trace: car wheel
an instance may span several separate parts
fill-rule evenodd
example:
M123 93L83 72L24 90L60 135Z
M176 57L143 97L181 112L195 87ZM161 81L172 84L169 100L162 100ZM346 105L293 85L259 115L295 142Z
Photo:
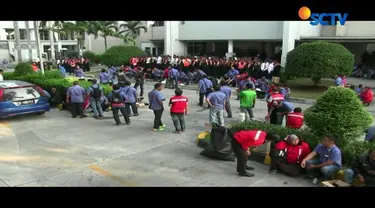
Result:
M44 112L39 112L41 113L37 113L37 115L44 115L46 113Z

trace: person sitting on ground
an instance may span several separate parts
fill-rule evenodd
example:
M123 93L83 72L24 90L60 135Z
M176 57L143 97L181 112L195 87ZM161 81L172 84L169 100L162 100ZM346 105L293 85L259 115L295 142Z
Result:
M297 108L294 108L293 112L288 113L287 117L286 126L287 127L293 129L299 129L303 126L304 120L304 116L300 107L295 107Z
M358 96L360 96L361 92L362 94L363 89L363 85L361 84L359 84L358 87L355 88L355 91Z
M80 68L77 64L75 71L74 69L75 76L79 78L83 78L84 76L84 72L82 68Z
M56 89L57 88L52 88L51 91L49 99L50 106L54 107L59 105L63 103L63 101L61 100L63 100L61 95L60 94Z
M365 87L365 88L361 94L360 96L364 105L367 106L368 106L372 103L374 94L371 88L369 87Z
M109 111L110 104L108 98L104 95L103 94L100 100L102 108L102 110L107 112L108 111Z
M351 169L348 169L344 170L344 181L350 184L353 184L354 180L354 179L358 179L360 183L367 187L375 187L375 149L371 149L368 153L357 157L353 162L351 166Z
M232 136L231 146L236 157L237 165L237 172L239 176L252 177L255 175L245 170L254 170L253 167L247 165L248 156L252 155L249 148L263 145L266 141L275 141L279 140L279 136L273 133L257 130L241 130L243 131L235 132Z
M319 176L322 175L327 180L332 180L335 173L336 173L341 169L342 165L342 161L341 150L336 146L337 138L334 136L327 136L323 141L323 143L318 145L314 150L303 159L301 163L301 167L306 169L310 177L314 178L312 182L314 184L318 184L319 180ZM318 155L319 159L313 159Z
M308 144L299 139L296 135L292 134L287 136L284 140L277 142L274 149L271 150L270 155L271 159L270 174L275 174L279 170L284 173L293 177L298 175L304 170L300 165L302 161L311 151Z

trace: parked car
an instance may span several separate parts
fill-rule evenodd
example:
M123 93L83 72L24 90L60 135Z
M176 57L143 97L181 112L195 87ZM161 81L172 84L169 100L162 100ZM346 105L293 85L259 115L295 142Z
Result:
M48 111L50 111L50 106L48 101L49 97L40 87L33 84L21 81L13 80L8 80L0 82L0 118L5 118L19 115L28 114L43 114Z

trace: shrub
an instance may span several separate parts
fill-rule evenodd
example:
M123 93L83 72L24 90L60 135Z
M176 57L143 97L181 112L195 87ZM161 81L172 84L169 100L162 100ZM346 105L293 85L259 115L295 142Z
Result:
M278 126L266 123L256 122L251 122L247 123L239 123L235 124L230 127L233 132L236 132L242 130L256 130L269 131L277 133L281 138L285 138L288 134L294 134L301 138L308 143L311 149L315 148L319 144L323 137L317 136L308 130L298 130L290 129L280 126ZM342 152L342 158L344 166L349 166L353 160L353 159L362 154L367 152L370 149L375 148L375 143L370 142L358 141L354 141L344 144L340 144L338 145Z
M93 52L89 51L85 51L84 53L83 51L83 58L91 60L90 61L90 62L94 62L96 59L96 54Z
M280 126L275 125L261 122L242 122L244 123L239 123L235 124L230 127L233 132L235 132L243 130L250 130L254 129L259 130L273 132L277 133L281 138L285 138L287 135L294 134L301 138L306 142L312 147L314 147L318 144L319 144L322 139L322 137L318 137L313 134L308 130L299 130L291 129Z
M339 44L320 41L316 41L318 42L305 43L297 47L293 50L288 53L287 57L287 61L285 71L289 75L287 76L292 76L306 78L311 78L313 82L317 85L322 78L331 78L337 74L348 75L352 73L354 61L354 58L350 52L343 46Z
M31 64L25 62L21 62L20 64L19 62L15 68L14 73L15 76L20 76L28 74L35 73L31 65Z
M144 56L145 52L140 49L139 47L135 46L114 46L110 48L103 54L102 55L102 63L108 66L112 65L115 66L119 66L125 64L129 64L129 61L131 57L138 56Z
M305 121L306 123L313 133L320 136L333 135L339 136L342 142L347 143L351 140L363 135L365 130L372 124L372 116L362 104L353 90L342 87L330 87L317 101L315 105L309 108L305 112Z
M40 73L34 73L21 76L15 76L14 73L4 73L4 78L7 80L19 80L31 83L39 86L44 89L49 91L52 87L55 87L61 94L65 94L68 87L72 86L73 81L78 80L76 79L69 78L63 79L65 78L61 77L60 73L56 73L59 71L46 71L45 76ZM91 82L83 80L80 80L80 85L86 89L90 86L91 86ZM112 91L111 87L107 85L101 85L105 95ZM10 78L12 79L7 79Z
M79 52L75 51L71 51L67 52L67 57L70 58L75 58L79 57Z

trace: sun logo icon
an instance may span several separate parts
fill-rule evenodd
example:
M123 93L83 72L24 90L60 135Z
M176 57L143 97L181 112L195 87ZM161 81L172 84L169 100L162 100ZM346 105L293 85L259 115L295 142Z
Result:
M308 7L304 6L300 8L298 12L298 17L299 15L300 19L305 20L309 19L311 15L311 11Z

